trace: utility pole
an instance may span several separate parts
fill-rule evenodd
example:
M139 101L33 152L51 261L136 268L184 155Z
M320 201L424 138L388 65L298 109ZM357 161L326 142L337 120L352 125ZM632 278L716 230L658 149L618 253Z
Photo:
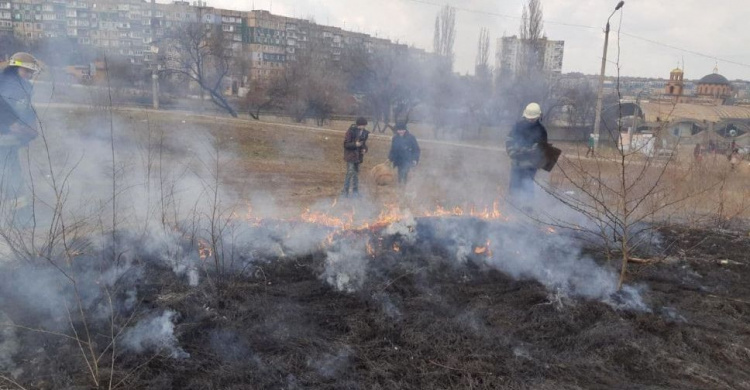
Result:
M151 53L155 56L153 57L152 72L152 94L153 108L158 111L159 108L159 90L158 67L158 62L156 58L156 53ZM151 47L153 48L156 43L156 31L158 23L158 19L156 17L156 5L155 0L151 0Z
M624 1L620 1L616 6L612 14L608 17L605 29L605 37L599 82L596 107L594 126L595 148L598 148L600 143L600 135L601 113L603 101L603 87L605 75L606 61L608 45L608 37L610 30L610 20L614 13L624 5Z

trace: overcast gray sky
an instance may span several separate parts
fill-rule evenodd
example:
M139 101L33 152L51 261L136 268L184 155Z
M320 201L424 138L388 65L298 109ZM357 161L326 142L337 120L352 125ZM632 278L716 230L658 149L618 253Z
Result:
M670 70L684 62L686 79L697 79L712 72L718 61L719 72L730 79L750 79L750 41L748 31L750 20L750 0L626 0L626 4L612 19L608 60L616 61L619 40L621 75L668 78ZM492 40L492 61L494 66L495 38L517 34L524 0L469 0L457 1L433 0L207 0L209 6L241 10L264 9L280 15L314 19L319 24L336 26L410 44L431 51L435 16L443 5L448 4L457 7L455 71L473 73L480 27L489 27ZM603 47L603 30L606 20L618 0L542 0L546 35L551 39L565 41L563 72L579 72L598 75ZM607 75L615 75L615 63L607 64ZM617 30L621 23L622 34L618 41Z

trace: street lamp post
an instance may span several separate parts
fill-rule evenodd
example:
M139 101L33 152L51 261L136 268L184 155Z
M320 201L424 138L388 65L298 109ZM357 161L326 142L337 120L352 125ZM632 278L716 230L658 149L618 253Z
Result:
M153 109L158 110L159 108L159 91L158 68L158 63L154 56L154 64L152 64L152 99ZM155 0L151 0L151 42L150 44L152 48L156 43L156 30L158 23L156 16L156 4Z
M610 20L617 10L623 7L624 1L620 0L611 15L608 17L605 29L605 37L599 82L597 100L595 115L594 128L595 139L596 141L595 146L598 148L600 141L600 135L601 113L603 97L603 88L605 73L608 44L608 37L610 29Z

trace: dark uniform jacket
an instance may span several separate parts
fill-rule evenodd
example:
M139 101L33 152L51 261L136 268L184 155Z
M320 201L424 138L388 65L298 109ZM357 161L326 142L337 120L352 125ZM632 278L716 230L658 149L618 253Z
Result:
M361 163L363 162L364 155L367 150L366 142L369 136L369 131L364 129L360 130L356 125L352 125L346 132L344 142L344 159L346 162ZM363 142L360 147L355 146L357 141Z
M8 146L23 145L27 144L37 136L36 127L36 115L31 104L31 99L33 87L31 83L17 75L4 73L0 75L0 146ZM11 133L10 127L16 122L21 130Z
M538 121L530 121L523 119L515 124L506 141L506 150L512 162L513 166L528 168L537 168L544 164L545 159L544 148L548 142L547 132L544 126Z
M391 148L389 154L389 160L396 166L403 166L411 164L414 162L418 162L420 157L420 149L416 139L410 132L406 131L403 137L397 134L393 136Z

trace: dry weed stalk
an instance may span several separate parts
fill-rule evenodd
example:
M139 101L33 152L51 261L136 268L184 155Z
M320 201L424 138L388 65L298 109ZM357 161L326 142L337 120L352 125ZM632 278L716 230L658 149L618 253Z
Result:
M93 269L98 269L102 276L111 268L118 266L126 248L118 248L119 230L125 227L118 209L118 201L128 189L122 187L118 180L125 170L118 168L115 141L111 94L109 107L111 174L111 197L94 210L91 216L76 216L70 210L71 179L82 163L83 157L72 162L66 157L59 163L53 155L52 146L54 142L50 138L44 123L40 119L38 124L42 149L44 184L48 185L51 193L51 200L45 200L40 192L41 186L30 168L29 185L31 192L32 225L27 229L9 222L0 227L0 238L17 260L34 267L50 268L61 275L63 281L59 289L70 288L71 296L62 298L67 316L67 331L53 332L41 327L10 323L0 325L37 333L53 335L69 340L77 347L91 385L95 387L112 389L122 387L127 381L142 365L121 376L116 366L117 359L122 353L118 345L121 336L139 312L137 303L126 318L118 317L113 296L119 292L121 276L110 284L99 283L97 296L101 298L101 308L106 311L107 330L103 332L96 330L100 323L81 291L81 284L74 263L85 248L80 243L97 230L93 225L98 223L101 235L111 237L111 258L107 263L85 265ZM160 135L158 142L152 142L150 123L146 161L148 204L151 205L150 186L155 159L158 153L159 209L164 230L171 229L170 222L177 223L175 179L173 183L163 170L164 133ZM107 224L101 216L109 206L112 218ZM23 388L20 384L7 377L1 379L19 388ZM12 221L15 213L11 210L4 220ZM174 209L175 218L170 221L168 209ZM27 152L26 159L31 167L31 157ZM0 208L5 212L9 205L2 204ZM143 223L144 230L149 228L148 223ZM154 357L164 351L158 350ZM45 217L40 219L43 210Z

